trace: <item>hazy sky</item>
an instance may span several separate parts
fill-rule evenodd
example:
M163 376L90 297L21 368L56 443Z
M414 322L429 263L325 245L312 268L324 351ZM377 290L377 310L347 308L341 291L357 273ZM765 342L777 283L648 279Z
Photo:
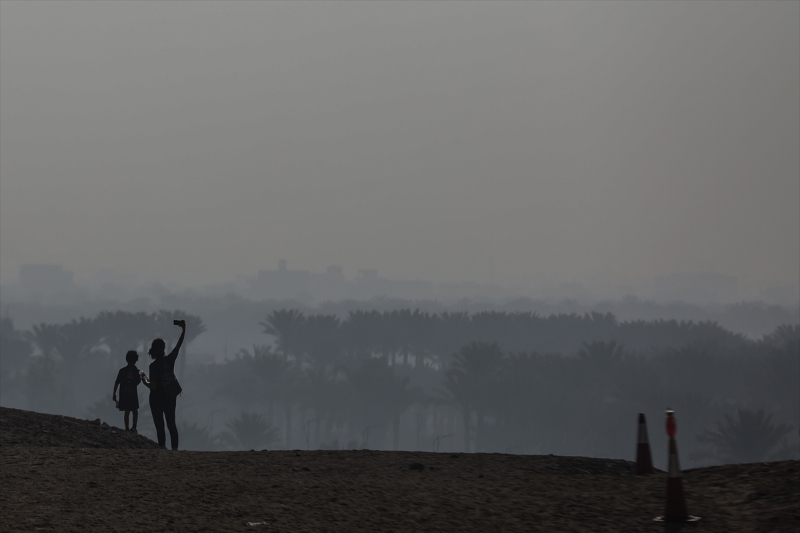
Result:
M517 3L38 2L0 2L0 282L15 282L21 263L61 263L81 280L103 269L129 273L146 282L201 284L222 282L288 261L290 267L322 272L327 264L340 264L350 278L358 268L375 268L386 278L462 281L546 283L595 280L619 283L677 272L716 271L755 285L799 284L800 253L800 2L521 2Z

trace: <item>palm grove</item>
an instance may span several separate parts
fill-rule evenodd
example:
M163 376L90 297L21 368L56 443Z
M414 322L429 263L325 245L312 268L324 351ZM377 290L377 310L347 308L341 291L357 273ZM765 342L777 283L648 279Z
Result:
M259 322L268 343L242 350L222 364L192 365L183 354L176 369L185 391L178 410L182 440L189 449L356 448L578 455L633 458L636 414L644 411L651 420L650 434L656 456L663 455L663 409L674 408L679 418L679 440L688 465L768 460L798 456L795 425L800 417L800 325L784 325L758 340L747 339L710 322L662 320L621 322L609 313L539 315L525 312L427 313L406 309L391 311L352 311L345 317L276 309ZM206 330L201 318L178 310L153 313L107 312L62 324L37 324L28 331L17 330L9 318L2 319L0 381L2 405L95 418L119 425L108 391L126 350L138 348L143 355L150 340L161 335L170 343L173 317L187 318L187 345ZM148 428L146 403L142 396L141 427Z

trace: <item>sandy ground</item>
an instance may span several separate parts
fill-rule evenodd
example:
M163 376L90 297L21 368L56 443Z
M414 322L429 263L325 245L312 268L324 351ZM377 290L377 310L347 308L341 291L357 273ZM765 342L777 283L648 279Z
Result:
M154 449L144 439L91 422L0 408L0 531L568 531L664 531L665 526L651 520L664 512L666 475L633 476L631 462L573 457L490 454L439 454L420 452L336 451L176 452ZM685 472L683 481L690 513L702 517L700 523L667 529L678 531L731 532L800 532L800 461L709 467ZM27 417L49 434L43 447L33 431L27 443L19 435ZM122 438L125 443L113 448L104 437ZM64 427L63 445L57 447L58 427ZM73 443L88 440L99 447L78 446ZM141 439L147 447L130 447ZM40 416L49 419L51 426L41 422Z

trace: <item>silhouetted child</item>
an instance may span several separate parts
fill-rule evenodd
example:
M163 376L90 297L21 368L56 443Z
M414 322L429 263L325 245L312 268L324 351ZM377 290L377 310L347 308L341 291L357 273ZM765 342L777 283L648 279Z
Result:
M139 357L136 351L132 350L127 352L126 357L128 365L120 370L116 379L112 398L116 403L117 407L120 411L124 411L124 416L125 430L130 430L137 434L138 411L139 405L137 387L141 381L140 372L136 365ZM133 427L129 429L129 415L133 411ZM117 401L117 386L120 390L119 402Z

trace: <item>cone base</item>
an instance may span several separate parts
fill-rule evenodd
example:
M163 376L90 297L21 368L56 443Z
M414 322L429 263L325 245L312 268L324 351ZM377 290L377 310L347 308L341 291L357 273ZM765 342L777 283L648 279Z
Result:
M674 523L695 522L701 521L701 517L691 516L693 515L689 515L685 518L679 519L674 518L668 519L664 516L660 516L652 519L657 522Z
M634 470L634 475L648 475L654 473L654 468L652 462L652 458L648 443L643 445L639 445L637 451L637 455Z

